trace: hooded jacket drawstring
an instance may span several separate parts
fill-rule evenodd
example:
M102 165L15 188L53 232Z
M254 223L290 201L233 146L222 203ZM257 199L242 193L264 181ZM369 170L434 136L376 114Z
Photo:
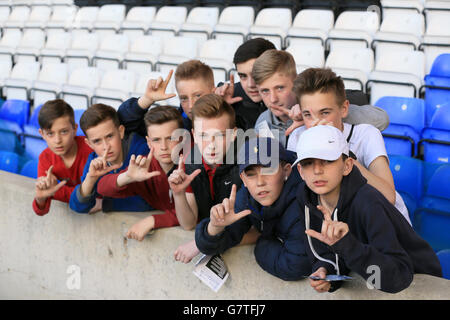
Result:
M311 238L308 234L307 236L308 242L312 252L317 259L321 261L329 263L333 265L337 273L337 275L340 275L339 267L338 262L338 254L335 254L336 258L336 263L335 263L330 260L323 258L319 255L317 253L314 248L312 243ZM305 224L306 230L310 229L310 217L309 208L306 204L305 207ZM337 218L337 207L332 215L334 221L338 221Z

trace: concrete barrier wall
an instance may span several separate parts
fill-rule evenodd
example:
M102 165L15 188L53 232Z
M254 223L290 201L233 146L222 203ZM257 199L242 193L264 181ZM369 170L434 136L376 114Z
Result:
M450 299L450 281L425 275L416 275L411 287L397 294L390 294L367 289L365 282L359 277L334 293L317 294L309 285L309 281L285 282L263 271L255 262L252 245L233 248L223 255L231 276L217 294L193 275L194 263L184 264L174 261L173 254L179 245L194 238L194 231L184 231L178 227L158 230L141 242L125 239L124 235L128 228L147 213L119 213L82 215L72 212L66 204L54 201L50 213L43 217L35 215L31 207L34 191L34 180L24 177L0 171L0 299ZM81 275L79 289L70 290L72 276L78 269Z

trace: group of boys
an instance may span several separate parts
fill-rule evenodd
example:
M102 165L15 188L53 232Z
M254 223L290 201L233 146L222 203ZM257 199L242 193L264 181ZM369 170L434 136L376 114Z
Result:
M243 43L235 53L234 62L241 82L234 84L234 79L215 88L212 68L197 60L191 60L178 65L174 77L181 108L157 105L176 94L165 92L173 71L164 79L150 79L143 97L127 99L117 110L102 104L94 104L83 113L79 123L86 137L77 137L72 107L62 100L47 101L39 113L40 132L49 147L39 157L38 178L33 209L39 216L48 213L51 199L68 202L72 210L81 213L93 213L97 211L157 211L132 226L126 236L140 241L154 229L178 225L187 230L195 229L195 239L178 247L174 254L176 260L188 264L198 253L219 254L236 245L254 243L256 261L264 270L284 280L297 280L313 276L309 282L317 292L332 292L338 288L341 282L328 281L327 275L347 274L352 270L367 280L367 267L377 265L381 271L380 291L397 292L410 286L414 272L442 276L441 267L433 250L411 227L406 207L395 189L381 132L388 124L386 112L370 105L357 106L349 103L342 79L328 69L308 69L297 76L295 61L289 53L275 49L271 42L258 37Z

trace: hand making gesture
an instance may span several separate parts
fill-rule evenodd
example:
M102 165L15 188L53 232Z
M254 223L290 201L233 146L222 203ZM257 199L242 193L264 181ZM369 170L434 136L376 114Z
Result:
M309 229L304 232L314 238L330 246L334 245L337 242L341 239L349 232L349 228L347 224L343 222L337 221L333 221L331 218L331 212L324 207L318 204L317 208L322 212L324 216L324 220L322 224L322 228L321 233L316 232L315 230Z
M118 182L119 185L129 184L128 183L144 181L156 176L160 175L160 171L155 171L149 172L148 170L154 154L154 149L151 149L147 157L141 155L135 156L134 154L131 156L128 168L126 172L124 172L124 182L120 183Z
M247 209L240 212L236 213L234 209L235 205L236 193L237 186L233 184L231 191L230 197L223 200L221 204L218 204L212 207L210 213L210 221L208 227L208 232L211 235L215 235L223 231L224 227L230 225L244 217L251 214L251 210Z
M174 97L177 95L173 93L166 94L166 90L172 76L174 70L171 70L164 81L161 76L157 79L151 79L148 81L144 95L139 98L138 103L143 109L149 108L151 105L157 101L166 100Z
M52 174L53 164L48 170L46 176L42 176L37 179L36 186L35 191L36 189L36 199L39 203L43 203L48 198L54 196L55 193L68 182L64 180L58 183L57 178Z
M190 184L195 177L202 171L199 168L189 175L188 176L185 172L183 160L183 156L181 154L179 158L178 168L172 172L168 179L169 185L171 189L174 194L184 193L186 189Z
M234 93L234 76L232 73L230 76L230 80L229 84L228 82L225 83L221 86L216 88L215 90L215 94L222 96L226 102L230 105L243 100L243 98L241 97L233 97Z
M282 113L290 118L293 122L290 127L286 130L285 135L287 136L289 135L297 128L304 125L304 121L301 112L300 108L298 104L295 104L290 110L274 105L271 108Z
M103 155L98 157L94 159L90 162L89 170L87 176L88 176L92 179L97 179L109 172L116 169L120 168L122 165L121 163L108 166L108 163L106 159L107 155L111 148L111 146L108 146Z

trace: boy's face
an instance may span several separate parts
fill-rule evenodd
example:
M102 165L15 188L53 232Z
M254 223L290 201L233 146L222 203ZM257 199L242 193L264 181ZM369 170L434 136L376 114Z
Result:
M318 91L312 94L305 94L300 97L300 106L303 118L306 128L309 128L315 125L317 121L324 120L327 122L332 122L333 126L342 131L343 129L343 123L342 119L347 117L349 103L347 99L342 106L338 105L334 92L322 93Z
M292 91L294 79L280 72L277 72L265 80L259 85L257 86L260 94L265 104L270 110L274 115L280 118L284 117L285 115L279 111L272 109L272 106L276 106L281 107L288 110L292 108L296 103L296 96Z
M290 165L286 163L283 167L280 163L275 172L268 174L262 170L263 168L267 170L269 169L259 165L250 166L241 173L240 177L254 199L263 206L270 206L278 199L282 191L286 179L290 174L292 169Z
M242 63L236 64L236 68L239 76L242 87L247 95L253 102L257 103L262 100L255 82L251 75L253 67L254 61L255 63L256 58L254 58Z
M339 187L343 177L347 175L351 172L353 165L352 159L348 158L344 161L342 157L334 161L330 161L319 159L304 159L296 166L302 178L310 189L315 193L319 195L329 195Z
M100 123L96 126L90 128L86 130L86 141L89 146L93 149L98 156L103 156L103 155L107 149L108 151L105 159L113 164L119 163L123 161L122 146L122 140L124 136L124 127L121 125L117 128L112 120L108 119Z
M78 125L73 126L70 120L70 116L64 116L56 119L53 123L50 129L39 129L39 132L43 138L46 142L48 146L51 151L59 156L63 156L67 154L72 148L75 142L75 138Z
M175 147L180 141L178 140L174 140L171 138L173 131L179 128L177 121L170 121L165 123L159 124L153 124L147 127L147 143L150 149L150 150L154 149L154 156L160 163L167 164L173 164L171 154L172 156L172 151Z
M235 137L235 128L231 128L229 116L227 113L217 118L199 118L201 117L195 118L193 132L194 141L198 147L206 163L213 165L222 164L227 151Z
M188 117L188 118L192 120L192 109L196 101L201 97L207 94L214 93L215 87L208 84L208 82L201 78L196 79L188 79L178 80L176 83L176 87L179 99L183 110Z

